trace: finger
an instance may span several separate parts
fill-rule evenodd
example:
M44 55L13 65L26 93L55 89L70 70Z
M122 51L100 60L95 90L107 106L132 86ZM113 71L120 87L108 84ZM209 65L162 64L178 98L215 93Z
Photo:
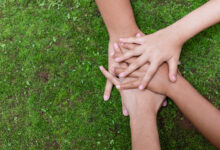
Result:
M99 67L104 76L109 80L115 85L121 84L120 83L116 77L115 77L110 73L102 66Z
M137 59L137 57L133 57L131 58L130 58L124 61L127 63L130 64L134 63Z
M148 84L156 72L158 68L159 64L160 63L156 62L151 64L150 63L149 70L148 68L147 72L144 77L140 86L139 87L140 90L143 90Z
M140 56L134 63L130 64L130 65L126 70L126 71L120 74L119 73L119 77L125 77L136 70L138 68L144 64L147 60L144 55Z
M125 50L118 45L118 43L114 43L113 46L113 52L109 55L113 58L123 56L123 53L127 51L128 50Z
M150 65L150 63L148 62L146 63L139 68L139 71L143 72L147 73L146 72L148 69Z
M115 67L114 70L115 74L117 75L125 71L126 69L127 68L119 67Z
M116 52L120 52L121 54L121 51L117 43L114 43L113 45L114 49Z
M127 49L131 50L135 48L137 46L135 44L125 43L121 42L123 43L120 43L120 47L121 46ZM142 33L137 33L136 36L138 38L144 36L144 34Z
M118 65L122 68L127 68L128 66L128 64L124 62L123 62ZM117 67L117 66L116 65L116 67Z
M104 100L107 101L109 100L112 89L113 85L111 81L109 80L106 81L106 82L104 94Z
M175 82L177 77L178 64L178 60L177 62L174 58L172 58L168 61L169 71L169 78L171 82Z
M129 43L142 44L143 42L143 38L139 37L140 38L135 37L131 37L129 38L120 38L120 42L125 43Z
M118 43L114 43L113 46L113 50L110 54L111 57L114 58L118 56L122 56L123 53L121 49L118 45Z
M114 47L112 51L110 54L110 56L114 58L115 52Z
M128 50L132 50L138 45L128 43L124 43L120 42L120 47L121 47Z
M122 100L122 111L124 116L129 116L129 114L126 108L124 103L123 102Z
M142 36L142 34L141 33L137 33L136 36L138 38Z
M127 51L125 54L120 57L116 58L115 59L116 62L120 62L128 59L132 57L141 55L142 54L142 50L141 49L137 49L133 51Z
M129 75L128 77L140 78L144 76L145 75L145 71L137 70L136 71L130 74ZM116 75L118 75L123 72L124 72L126 68L115 68L114 70Z
M138 88L138 87L140 83L140 81L138 80L134 80L136 81L132 81L121 83L121 84L117 86L117 89L121 90L130 89L134 89Z
M166 107L167 105L167 100L165 100L162 105L164 106L162 107Z

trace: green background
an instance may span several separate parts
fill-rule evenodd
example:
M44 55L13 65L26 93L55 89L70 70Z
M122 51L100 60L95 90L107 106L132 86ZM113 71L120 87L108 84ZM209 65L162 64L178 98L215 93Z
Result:
M98 66L103 65L107 67L108 34L95 2L91 0L19 0L15 1L9 0L0 0L0 7L0 149L76 149L84 150L92 149L108 150L131 149L129 118L122 115L120 97L119 93L114 88L111 99L107 102L103 101L103 93L106 80L99 71ZM218 108L220 108L220 100L220 25L217 24L194 37L184 45L180 60L182 64L179 68L186 79L203 95ZM167 108L162 108L158 115L158 125L162 150L210 150L215 149L184 117L173 102L169 99ZM147 34L154 32L173 23L206 2L206 0L133 0L132 3L138 25L143 32Z

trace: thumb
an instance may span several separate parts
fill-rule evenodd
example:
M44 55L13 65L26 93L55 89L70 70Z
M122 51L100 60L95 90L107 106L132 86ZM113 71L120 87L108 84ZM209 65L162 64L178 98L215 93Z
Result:
M169 78L171 82L175 82L177 79L177 75L178 65L178 61L177 61L173 58L172 58L168 61L169 71Z

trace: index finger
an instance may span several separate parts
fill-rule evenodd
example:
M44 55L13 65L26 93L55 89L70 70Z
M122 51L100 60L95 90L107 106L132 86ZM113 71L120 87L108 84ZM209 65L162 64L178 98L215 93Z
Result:
M115 85L121 84L120 83L120 81L110 73L102 66L99 67L104 76L109 80Z
M137 69L141 66L146 62L147 62L147 58L146 60L144 55L141 56L137 59L136 60L134 63L130 64L130 66L125 70L126 71L118 75L121 77L125 77L136 70Z

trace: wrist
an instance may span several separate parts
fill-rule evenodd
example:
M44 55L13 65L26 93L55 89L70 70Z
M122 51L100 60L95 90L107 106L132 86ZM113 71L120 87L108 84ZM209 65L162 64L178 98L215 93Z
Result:
M139 28L131 28L127 30L123 30L119 32L109 32L109 41L115 43L113 42L118 42L120 38L122 38L135 37L137 33L142 33Z
M148 120L148 118L154 119L155 118L156 120L157 112L158 111L149 110L151 109L145 109L147 110L140 112L142 111L138 111L134 113L129 114L130 118L130 123L133 124L137 124L145 120Z
M175 83L171 83L167 88L166 95L172 99L175 100L175 95L177 95L180 91L180 90L184 89L182 88L184 83L184 78L180 75L178 73L177 77L177 81Z
M156 106L147 104L143 104L139 107L137 107L135 111L129 112L130 118L131 121L135 121L143 119L146 117L155 117L156 119L157 113L159 109L158 109L154 107Z
M173 25L171 25L161 30L164 32L169 36L168 38L171 42L176 44L178 47L182 47L183 45L187 40L185 39L184 38L181 34L181 31L178 29L179 28Z

